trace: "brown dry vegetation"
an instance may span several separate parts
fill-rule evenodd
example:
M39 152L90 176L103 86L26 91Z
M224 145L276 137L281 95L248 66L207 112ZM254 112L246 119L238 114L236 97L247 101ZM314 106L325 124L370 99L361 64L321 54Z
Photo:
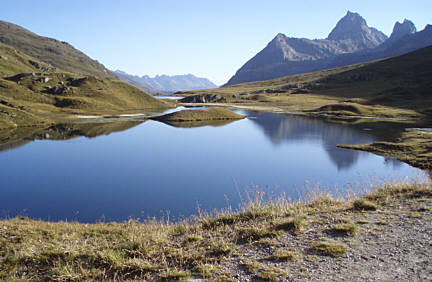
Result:
M168 102L161 101L131 85L120 81L104 79L92 76L82 76L66 72L55 71L48 65L36 59L27 56L6 45L0 43L0 67L0 129L22 126L44 126L67 119L76 114L97 114L108 115L139 111L159 112L174 106ZM30 63L35 61L42 68L47 68L42 71Z
M49 64L64 71L75 73L82 75L88 75L111 79L116 79L115 75L108 70L100 63L92 59L66 42L59 41L55 39L39 36L21 27L8 22L0 21L0 43L6 44L27 55Z
M413 206L422 205L423 209L415 208L417 218L430 208L427 204L432 204L432 188L431 184L413 183L409 184L388 184L360 198L379 207L379 211L358 208L357 199L332 199L327 196L318 198L308 203L291 203L283 198L264 202L261 194L236 212L222 212L212 216L203 215L174 224L153 220L142 223L133 220L123 223L108 223L84 224L73 222L43 222L22 217L0 221L0 280L47 280L66 281L115 279L119 280L134 279L153 280L198 277L220 280L233 280L237 272L250 278L275 280L288 274L303 277L307 271L304 267L305 262L313 262L321 256L343 260L354 246L347 238L365 232L363 226L373 218L382 223L382 216L388 214L396 203L402 200L410 204L405 207L398 204L398 214L410 213ZM399 223L386 217L386 225ZM255 255L251 255L249 249L260 249Z

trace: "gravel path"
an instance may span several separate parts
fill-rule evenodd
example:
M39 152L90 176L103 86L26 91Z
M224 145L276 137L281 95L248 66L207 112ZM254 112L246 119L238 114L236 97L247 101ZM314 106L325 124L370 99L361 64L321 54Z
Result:
M230 279L240 281L255 281L260 280L264 271L277 272L282 270L286 273L278 276L275 280L284 281L432 281L432 218L431 214L432 206L432 199L416 199L412 200L396 200L391 206L387 206L376 211L361 212L343 211L326 215L320 214L308 219L309 223L304 231L296 235L287 233L279 237L267 241L262 244L245 244L237 252L237 257L229 262L219 273ZM310 250L311 245L323 238L328 238L344 244L348 247L347 252L344 256L335 258L313 254ZM329 231L333 225L342 222L352 222L359 228L356 236L337 236ZM280 262L274 261L272 255L280 249L288 250L295 254L295 258L290 261ZM258 263L258 270L249 271L247 264Z

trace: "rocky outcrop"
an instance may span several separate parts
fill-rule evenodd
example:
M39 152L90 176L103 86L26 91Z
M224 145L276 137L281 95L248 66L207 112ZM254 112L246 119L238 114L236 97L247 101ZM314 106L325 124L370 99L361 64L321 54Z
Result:
M55 68L49 67L47 67L43 66L36 62L32 60L27 61L34 67L39 70L43 72L46 72L55 71Z
M220 95L218 94L198 94L200 95L195 95L186 97L180 100L179 101L183 103L209 103L224 102L226 99Z
M389 39L389 41L396 41L407 35L413 34L417 32L417 30L414 24L414 23L409 20L405 19L403 22L403 23L396 22L394 26L393 31Z
M66 95L74 91L73 90L73 89L69 87L61 86L54 86L50 87L48 86L41 92L43 93L57 95Z

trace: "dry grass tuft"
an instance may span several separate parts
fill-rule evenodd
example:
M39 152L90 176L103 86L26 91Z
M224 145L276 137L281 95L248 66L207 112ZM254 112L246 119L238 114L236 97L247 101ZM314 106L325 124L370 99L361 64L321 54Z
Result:
M365 199L358 199L353 202L353 208L354 210L363 211L374 211L378 209L378 206L374 203Z
M295 259L296 258L296 254L290 251L284 250L278 250L277 253L276 251L272 257L273 260L278 261L291 261Z
M277 224L275 227L276 230L282 230L290 232L295 234L296 233L300 232L304 227L306 224L304 218L305 217L298 216L293 218L292 218L284 222Z
M346 245L333 240L328 239L324 239L312 245L310 249L311 252L315 254L334 257L341 257L345 255L347 251L347 247Z
M332 233L337 234L335 235L350 236L355 236L358 231L358 229L356 225L352 224L337 224L331 229Z

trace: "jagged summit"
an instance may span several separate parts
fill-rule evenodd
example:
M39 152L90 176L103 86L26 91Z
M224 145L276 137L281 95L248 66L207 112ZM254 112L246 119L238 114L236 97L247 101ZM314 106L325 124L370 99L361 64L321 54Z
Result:
M406 19L401 23L396 23L392 36L389 40L385 34L372 27L368 26L366 20L357 13L349 11L337 23L326 39L309 39L288 37L281 33L277 34L267 46L244 64L225 85L229 85L247 82L272 79L284 76L315 71L353 64L392 56L396 56L428 46L432 44L432 25L427 25L423 31L417 32L413 23Z
M370 48L375 47L380 44L384 42L388 37L383 33L374 28L368 27L366 20L357 13L355 13L348 11L346 15L341 19L338 22L335 27L330 33L327 39L332 40L352 40L366 48Z
M395 40L397 40L405 36L405 35L412 34L416 33L417 30L413 22L409 20L405 19L404 19L403 23L397 22L395 23L392 34L391 33L390 39L394 41Z
M347 39L351 37L353 33L360 32L367 29L368 27L365 19L361 17L358 13L355 13L348 11L344 17L340 19L333 30L329 34L327 39L332 40L340 40Z

